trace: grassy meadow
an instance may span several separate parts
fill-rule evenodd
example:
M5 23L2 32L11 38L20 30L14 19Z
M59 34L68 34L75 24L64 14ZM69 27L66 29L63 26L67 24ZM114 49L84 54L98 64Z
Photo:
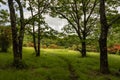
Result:
M41 52L41 56L39 57L35 57L35 54L33 48L24 48L23 53L23 60L27 65L28 66L26 69L18 70L17 70L9 65L12 63L13 55L11 51L10 51L7 53L0 53L0 80L120 80L120 75L117 73L119 73L120 65L120 56L118 55L114 55L110 54L109 57L109 64L111 72L111 74L107 75L101 74L99 71L99 53L88 52L87 55L89 55L85 58L82 58L79 52L63 49L42 49Z

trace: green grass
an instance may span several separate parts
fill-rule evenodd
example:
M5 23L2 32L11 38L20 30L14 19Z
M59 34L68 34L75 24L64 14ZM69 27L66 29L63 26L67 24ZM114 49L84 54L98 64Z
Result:
M75 77L75 75L77 76L77 80L119 80L120 78L120 76L118 76L115 74L117 73L120 67L120 56L118 55L109 55L109 64L111 72L111 74L107 75L101 74L99 71L99 55L98 53L94 53L90 52L86 54L89 55L85 58L81 58L81 55L77 52L69 50L61 49L42 49L41 52L41 57L35 57L35 54L33 48L24 48L23 53L23 60L28 66L28 68L26 69L21 70L17 70L9 65L11 64L13 59L13 55L12 52L6 53L0 53L0 80L72 80L72 78L70 76L73 72ZM73 71L70 71L69 67L70 65Z

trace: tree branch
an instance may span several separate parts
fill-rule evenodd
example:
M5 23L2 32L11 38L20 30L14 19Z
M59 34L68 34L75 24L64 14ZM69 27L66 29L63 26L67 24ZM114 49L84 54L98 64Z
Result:
M33 20L33 18L37 16L38 14L38 13L34 15L33 16L33 17L29 19L28 19L27 23L26 21L24 25L27 26L25 25L29 24L29 22Z
M117 17L108 24L108 27L112 26L114 23L120 19L120 16Z
M89 15L88 16L86 21L87 23L92 14L96 5L97 5L97 0L95 0L92 8Z

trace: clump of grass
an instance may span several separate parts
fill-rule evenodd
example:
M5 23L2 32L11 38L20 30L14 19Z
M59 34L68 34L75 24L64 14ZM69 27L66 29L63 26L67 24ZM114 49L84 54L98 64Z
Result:
M19 62L14 62L11 64L11 68L12 67L16 69L27 69L28 67L28 66L24 61L20 60Z

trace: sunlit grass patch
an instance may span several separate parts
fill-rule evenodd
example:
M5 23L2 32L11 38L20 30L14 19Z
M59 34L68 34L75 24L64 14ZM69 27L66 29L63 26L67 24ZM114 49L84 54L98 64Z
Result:
M36 80L71 80L70 75L73 75L70 73L73 73L72 71L74 70L74 76L76 75L78 80L119 80L120 77L118 76L116 76L116 72L119 70L120 66L120 56L118 55L109 55L109 64L111 72L112 73L108 75L104 75L99 72L99 53L92 52L88 52L86 58L82 58L80 53L79 52L65 49L41 49L41 56L39 57L35 57L35 53L33 48L23 48L23 60L28 66L28 68L26 69L21 70L17 70L11 67L10 68L6 66L8 65L12 62L13 58L13 54L10 53L12 52L4 53L0 53L0 80ZM72 69L71 71L69 68L70 66ZM7 78L6 76L7 74Z

